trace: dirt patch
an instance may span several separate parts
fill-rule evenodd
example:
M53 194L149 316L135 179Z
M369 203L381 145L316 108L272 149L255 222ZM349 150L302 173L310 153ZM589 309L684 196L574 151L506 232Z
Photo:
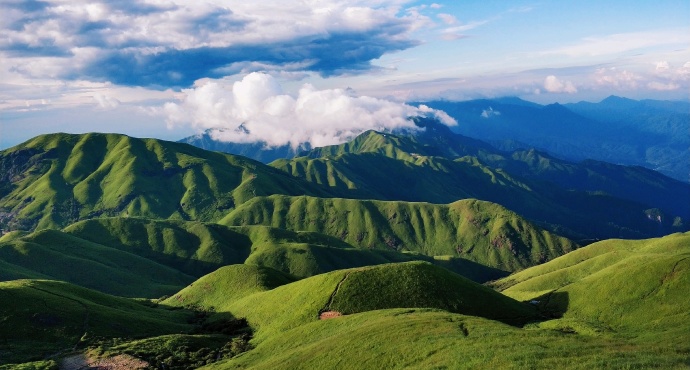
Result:
M131 370L144 369L150 365L146 362L128 355L120 355L97 359L92 359L88 358L84 355L75 355L63 359L60 363L59 368L61 370L85 370L89 369L108 370Z
M331 319L337 317L343 316L343 314L337 311L327 311L320 313L319 318L320 320L324 320Z

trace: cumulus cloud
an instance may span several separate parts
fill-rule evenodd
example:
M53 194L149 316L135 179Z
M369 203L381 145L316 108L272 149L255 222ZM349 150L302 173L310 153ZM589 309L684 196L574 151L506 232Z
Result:
M370 62L385 54L415 46L418 42L410 38L410 33L429 21L423 15L403 11L399 0L355 1L324 0L316 2L267 0L262 1L216 0L193 2L179 0L161 1L109 1L77 0L68 2L60 0L24 1L8 0L0 4L3 21L0 27L0 51L17 70L31 76L113 82L120 85L159 87L187 87L201 77L224 77L229 69L260 65L264 67L289 71L308 71L327 76L366 71L377 68ZM48 77L41 65L54 65ZM37 59L42 63L32 64L26 62Z
M598 85L610 86L619 89L634 89L638 88L639 84L643 77L635 73L625 70L619 70L614 67L609 68L600 68L595 71L595 80Z
M164 105L161 112L165 115L170 125L190 125L199 130L213 129L212 134L216 140L243 143L262 142L269 146L290 145L295 148L305 143L318 146L342 143L366 130L417 129L409 118L413 116L434 116L446 125L455 125L455 121L445 113L425 106L416 107L377 98L356 95L353 91L340 89L318 90L310 84L304 84L295 97L284 93L281 86L272 76L262 73L251 73L240 81L232 82L225 80L207 80L190 89L183 90L184 96L179 102L169 102Z
M544 84L544 89L549 92L556 93L576 93L577 89L571 81L561 81L555 75L550 75L545 78Z

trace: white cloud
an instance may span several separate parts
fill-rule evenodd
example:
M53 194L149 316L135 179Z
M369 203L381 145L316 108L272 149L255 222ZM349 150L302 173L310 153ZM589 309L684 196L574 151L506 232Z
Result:
M105 109L109 109L116 108L120 105L120 101L117 99L113 97L98 93L94 95L93 94L93 98L96 102L99 107Z
M584 38L578 43L543 52L542 54L560 54L572 57L609 55L655 46L679 44L687 44L690 40L687 30L662 30L664 31L641 32L621 33L602 36L596 36Z
M544 89L549 92L556 93L576 93L577 89L571 81L560 81L555 75L550 75L545 78L544 84Z
M453 25L458 23L458 21L456 17L450 14L445 13L441 13L436 16L440 19L445 23L449 25Z
M295 97L285 94L273 76L261 73L251 73L240 81L232 82L225 80L208 80L200 83L192 89L182 90L185 96L178 102L169 102L164 105L162 111L171 126L190 124L197 130L214 129L214 137L219 140L233 142L264 142L271 146L289 145L296 147L307 142L314 146L320 146L342 143L366 130L392 130L400 128L415 129L416 125L407 118L412 116L433 115L445 124L452 125L457 123L445 113L422 106L418 108L386 100L365 96L357 96L353 91L340 89L318 90L310 84L304 84Z
M372 69L369 63L385 54L415 46L419 42L410 38L413 31L430 24L429 17L404 11L401 6L410 1L397 0L355 1L328 0L310 1L264 0L260 1L212 0L192 2L181 0L122 1L90 0L45 0L25 9L17 3L0 3L3 21L0 25L0 57L6 67L33 78L86 78L98 81L108 81L130 86L187 86L195 80L207 76L224 76L223 69L233 68L251 72L261 65L292 71L316 71L328 75ZM334 55L328 44L345 54L342 58L323 60ZM153 74L155 81L145 80Z
M648 82L647 87L653 90L660 91L671 91L676 90L680 88L680 85L677 84L673 82L664 83L656 81L653 81L649 83Z
M665 61L660 61L656 63L656 71L661 72L667 71L671 68L669 62Z
M630 90L637 89L640 83L644 78L638 74L625 70L619 70L614 67L609 68L600 68L596 70L594 76L597 85L613 87L617 89L626 89Z

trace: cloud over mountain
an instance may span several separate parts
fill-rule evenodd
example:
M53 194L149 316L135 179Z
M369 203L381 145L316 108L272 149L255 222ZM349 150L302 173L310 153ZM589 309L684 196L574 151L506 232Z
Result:
M14 69L28 76L106 81L121 85L162 88L191 86L195 80L205 77L217 78L238 73L254 62L262 69L308 71L327 76L367 71L376 68L370 62L387 53L409 48L419 43L411 39L409 33L426 21L424 16L402 10L400 1L390 0L372 2L325 0L317 3L292 1L207 1L201 2L171 1L58 1L10 1L0 4L3 20L0 49Z
M359 96L350 90L336 89L318 90L310 84L304 84L295 97L284 93L281 86L272 76L262 73L251 73L240 81L216 80L200 81L194 88L183 90L184 97L180 101L166 103L160 112L165 115L170 125L191 125L198 130L215 129L212 134L216 140L241 143L264 142L270 146L290 145L296 147L307 142L314 146L339 144L366 130L417 129L408 118L412 116L434 116L447 125L456 125L455 121L445 113L423 106L418 107L366 96Z

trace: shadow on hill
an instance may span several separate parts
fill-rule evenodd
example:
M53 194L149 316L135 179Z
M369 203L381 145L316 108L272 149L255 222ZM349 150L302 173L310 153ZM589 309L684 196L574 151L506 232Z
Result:
M535 305L539 312L545 317L550 319L553 318L561 318L569 308L569 296L568 292L553 291L536 298L530 301L531 304Z

